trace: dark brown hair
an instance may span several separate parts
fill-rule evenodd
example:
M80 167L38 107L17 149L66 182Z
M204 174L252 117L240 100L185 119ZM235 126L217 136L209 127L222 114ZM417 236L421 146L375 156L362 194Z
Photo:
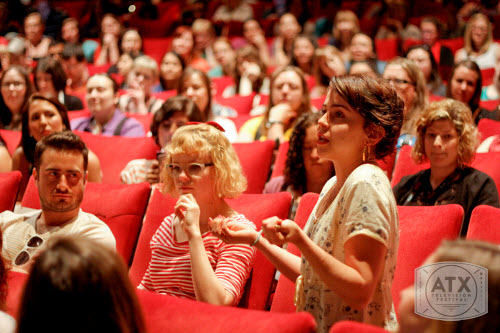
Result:
M199 75L201 79L204 86L206 87L208 96L208 102L205 110L201 110L204 115L205 115L206 119L210 119L212 111L212 103L211 84L210 80L206 73L200 70L191 67L187 67L184 71L180 79L179 80L179 84L177 90L177 95L182 95L185 88L185 82L193 76L195 75Z
M35 68L34 74L34 84L37 90L39 89L37 80L36 75L37 71L38 72L46 73L51 75L52 82L55 89L57 93L65 90L67 78L61 63L57 60L50 57L46 57L39 60Z
M479 107L479 103L481 95L482 85L482 74L480 69L476 62L469 60L464 60L455 64L452 70L447 86L446 96L449 98L453 98L451 94L451 90L452 80L455 73L456 69L462 66L467 68L477 73L478 77L476 84L475 90L473 95L468 103L469 108L471 109L472 113Z
M51 148L57 151L75 151L80 152L83 156L83 162L84 172L86 172L88 163L88 150L86 145L79 136L68 130L67 131L57 132L51 134L47 136L38 142L35 149L34 156L34 166L39 173L39 169L43 153L47 149Z

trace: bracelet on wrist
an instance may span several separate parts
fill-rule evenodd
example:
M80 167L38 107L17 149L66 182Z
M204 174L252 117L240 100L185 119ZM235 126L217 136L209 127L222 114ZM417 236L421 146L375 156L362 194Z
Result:
M263 232L261 229L258 233L258 235L254 242L251 244L249 245L251 246L255 246L258 242L260 239L262 235L262 231Z

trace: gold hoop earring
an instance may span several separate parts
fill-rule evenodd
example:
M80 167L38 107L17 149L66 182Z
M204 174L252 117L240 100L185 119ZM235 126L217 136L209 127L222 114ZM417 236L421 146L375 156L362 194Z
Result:
M369 160L370 156L370 146L366 145L363 147L362 158L362 162L365 163Z

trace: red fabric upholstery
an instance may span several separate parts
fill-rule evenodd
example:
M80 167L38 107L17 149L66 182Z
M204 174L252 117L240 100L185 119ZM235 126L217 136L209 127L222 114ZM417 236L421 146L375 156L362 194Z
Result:
M216 90L215 94L216 98L220 96L221 96L224 91L228 86L235 85L234 79L230 76L223 76L221 77L216 77L211 79L211 81L214 85Z
M228 332L249 333L262 332L285 333L313 333L316 329L314 318L310 314L305 312L289 314L282 314L260 311L217 306L171 296L157 294L141 290L137 290L138 297L143 309L147 328L149 332L168 332L172 333L199 332L211 333Z
M134 285L139 285L151 259L150 244L151 239L165 217L173 213L176 200L169 196L165 196L160 193L156 188L147 209L143 227L140 234L136 252L130 271L130 277ZM244 194L237 198L228 200L228 203L237 211L244 214L247 218L255 223L258 231L260 230L263 219L273 216L277 216L283 219L287 217L291 202L291 195L285 192L270 194ZM245 293L240 302L240 306L255 309L265 309L270 287L274 276L275 270L272 264L258 251L255 259L251 276L245 287Z
M459 49L464 47L464 41L463 37L458 37L460 38L446 39L439 40L439 41L442 45L447 47L451 50L454 55ZM449 78L442 78L446 80Z
M392 177L391 184L393 187L399 183L402 177L414 174L421 170L425 169L430 168L430 163L426 162L422 164L416 164L416 163L411 156L411 151L412 147L408 145L404 145L401 149L397 160L395 164L394 171Z
M8 210L12 211L14 208L19 187L21 180L21 172L17 171L11 171L13 172L0 173L0 212Z
M494 135L500 134L500 121L497 121L489 119L481 119L478 124L478 130L480 134L480 138L481 142L485 140L487 138Z
M389 332L380 327L374 326L367 324L351 321L342 321L333 325L328 333L385 333Z
M163 56L167 51L171 49L171 45L172 37L161 37L157 38L149 37L144 37L143 40L143 45L144 53L150 56L154 59L160 64Z
M378 58L383 61L387 61L392 59L399 55L399 40L396 38L390 38L388 39L375 39L375 42L377 53Z
M147 133L150 131L150 125L151 125L154 114L152 113L145 114L129 113L125 113L126 116L135 119L142 124L146 134Z
M489 175L494 181L496 185L498 191L500 194L500 152L488 152L486 153L476 153L474 160L472 162L471 166Z
M398 206L399 220L399 227L400 237L396 269L391 291L395 309L397 314L399 314L398 308L400 300L400 295L401 291L414 283L414 270L422 265L425 260L439 245L443 239L454 239L458 237L460 232L463 216L463 208L459 205L454 204L452 205L430 206Z
M248 183L247 189L245 193L251 193L258 194L262 192L269 175L273 157L273 152L275 144L271 139L267 141L257 141L249 143L234 143L233 146L238 156L245 175L247 179Z
M392 175L394 168L396 156L396 152L394 152L394 153L385 157L381 159L378 159L377 162L380 168L385 172L389 179L389 181L392 177Z
M153 96L164 101L165 101L171 97L176 96L177 94L177 90L169 90L160 92L154 93L152 93L152 97Z
M19 131L13 131L0 129L0 134L5 142L8 150L11 156L19 145L20 145L21 139L21 132Z
M87 145L89 149L95 153L99 159L103 175L102 182L112 184L120 184L120 173L129 161L142 158L149 159L155 159L158 148L153 139L148 137L138 138L131 138L115 136L110 137L106 136L96 135L87 132L75 131Z
M19 309L23 291L28 278L28 274L22 273L20 272L8 271L7 276L7 285L8 287L6 301L7 308L6 311L14 317L18 317L17 316Z
M492 84L493 83L493 79L495 72L495 68L489 68L485 69L481 69L482 79L482 86L488 86Z
M480 101L479 104L480 107L485 109L488 110L492 111L496 109L496 108L499 104L499 100L490 100L488 101Z
M147 206L150 193L150 187L149 183L143 183L130 185L116 184L107 184L93 183L89 182L86 186L83 200L80 208L85 212L94 214L109 226L115 237L117 245L117 250L122 256L125 262L130 264L139 235L144 214ZM22 202L22 206L31 208L40 209L40 204L37 189L33 177L31 177Z
M237 111L238 115L245 115L249 114L252 108L253 101L255 94L253 93L247 96L236 95L228 98L217 97L216 102L222 105L228 106L232 108Z
M74 119L91 116L90 110L86 109L85 110L81 110L68 112L68 117L70 121Z
M111 66L112 65L108 64L97 66L93 64L87 64L87 68L89 72L89 77L94 75L97 74L103 73L107 73L109 69Z
M466 238L469 239L479 240L491 242L500 245L500 209L486 205L482 205L475 208L472 213Z
M273 299L271 307L271 312L295 312L297 307L293 304L293 300L295 293L295 281L291 281L283 275L280 275L279 279ZM296 213L295 222L303 229L311 213L319 198L319 194L313 193L307 193L302 196ZM293 244L289 243L286 249L291 253L300 256L301 254L300 250Z
M283 175L285 167L289 145L289 141L284 141L286 142L281 143L278 150L275 160L273 170L271 176L271 178Z

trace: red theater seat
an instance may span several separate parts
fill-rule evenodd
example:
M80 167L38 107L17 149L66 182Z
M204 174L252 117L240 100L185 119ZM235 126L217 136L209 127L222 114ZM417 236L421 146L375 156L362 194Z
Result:
M491 136L500 134L500 121L497 121L489 119L481 119L478 124L478 130L480 134L480 138L481 142L485 140L487 138Z
M493 83L493 79L495 72L495 68L489 68L485 69L481 69L482 79L482 86L488 86L492 84Z
M378 58L383 61L388 61L394 58L399 55L399 40L396 38L391 38L389 39L375 39L375 42L377 53Z
M397 314L399 314L398 310L401 291L414 283L414 270L422 265L425 260L440 244L443 239L456 239L459 235L463 217L463 208L459 205L454 204L452 205L430 206L398 206L400 239L395 273L391 291L394 305Z
M399 183L402 177L414 174L420 171L425 169L430 168L430 163L426 162L422 164L417 164L411 156L412 147L408 145L404 145L401 149L395 164L394 171L392 177L391 183L392 187L393 187Z
M283 175L283 174L285 167L288 152L289 148L289 143L290 142L286 141L282 143L281 143L278 149L278 151L274 164L273 170L271 176L271 178L277 177Z
M380 327L373 326L368 324L351 321L342 321L333 325L328 333L385 333L389 332Z
M120 173L130 160L143 158L148 159L155 159L158 148L153 139L148 137L131 138L116 136L108 136L94 135L87 132L75 131L87 145L89 149L93 151L99 159L103 175L102 182L112 184L120 184Z
M7 312L14 317L17 317L21 301L22 295L23 290L28 278L28 274L12 271L7 271L7 284L8 288L7 292L6 303L7 308L6 309Z
M238 115L248 115L252 109L253 100L256 93L251 94L246 96L237 95L230 97L226 98L218 97L216 98L216 102L222 105L228 106L232 108L237 111Z
M271 307L271 312L295 312L297 307L293 304L293 300L295 293L295 281L291 281L283 275L280 275L279 279L273 299ZM313 193L307 193L302 196L299 204L295 218L295 222L303 229L311 213L319 198L319 194ZM300 256L301 254L300 250L293 244L289 243L286 250L295 255Z
M21 172L17 171L11 171L13 172L0 173L0 212L8 210L12 211L14 208L21 180Z
M21 131L16 131L6 130L0 129L0 134L3 139L5 142L8 150L11 156L19 145L20 145L21 139Z
M211 81L214 85L216 90L216 98L220 97L228 86L235 85L234 79L230 76L224 76L220 77L216 77L211 79Z
M288 314L269 313L269 312L211 305L204 303L166 295L157 294L141 290L137 290L138 297L144 313L147 330L152 333L161 332L179 333L192 332L219 333L227 332L248 333L262 332L285 333L313 333L317 330L314 318L307 312Z
M471 217L468 230L466 237L468 239L480 240L494 243L500 245L500 209L490 206L486 205L482 205L476 207L473 211Z
M269 175L273 157L273 152L275 144L271 139L266 141L256 141L248 143L234 143L233 146L239 159L245 175L248 181L248 185L245 193L251 193L258 194L262 192Z
M147 209L143 227L140 235L134 259L130 271L130 277L135 287L139 284L149 264L151 256L150 245L151 239L165 217L173 213L176 200L169 196L165 196L157 189L155 189ZM266 194L244 194L237 198L228 200L229 204L237 211L244 214L248 219L254 222L259 230L263 219L273 216L277 216L283 219L287 217L291 202L291 195L285 191L280 193ZM265 309L268 296L275 270L272 264L258 251L254 262L252 274L245 288L245 292L240 302L240 306L255 309Z
M146 209L150 193L150 187L149 183L144 183L128 185L118 184L107 184L93 183L89 182L86 186L81 208L85 212L94 214L109 226L116 240L118 253L120 253L127 264L130 264L132 259ZM33 177L31 177L22 202L22 206L30 208L40 209L38 191L34 182Z

